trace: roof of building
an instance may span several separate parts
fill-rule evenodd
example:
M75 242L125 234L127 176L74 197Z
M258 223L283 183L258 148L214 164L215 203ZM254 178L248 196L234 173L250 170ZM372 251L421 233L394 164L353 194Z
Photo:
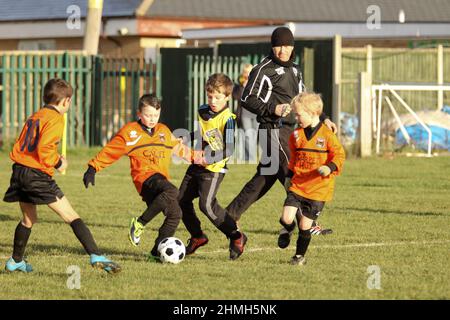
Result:
M218 20L252 20L270 24L274 21L311 22L364 22L374 11L372 5L378 6L382 22L398 22L400 9L404 11L406 22L450 22L450 0L304 0L198 0L154 0L144 16L150 18ZM18 0L12 1L0 0L0 21L26 21L67 19L72 13L70 6L74 5L79 6L81 17L86 17L87 0ZM137 9L143 0L104 0L103 16L107 18L114 17L135 17Z
M86 16L88 0L16 0L12 1L4 0L0 0L0 21L25 21L48 20L64 20L74 13L72 6L78 6L81 18ZM103 17L131 17L135 15L135 10L143 0L104 0L103 13Z
M365 22L372 12L370 6L375 5L380 8L381 21L390 22L398 22L400 10L404 10L407 22L450 22L450 1L445 0L317 0L228 0L155 0L153 4L148 10L146 16L151 17L174 17L216 19L274 20L301 22Z

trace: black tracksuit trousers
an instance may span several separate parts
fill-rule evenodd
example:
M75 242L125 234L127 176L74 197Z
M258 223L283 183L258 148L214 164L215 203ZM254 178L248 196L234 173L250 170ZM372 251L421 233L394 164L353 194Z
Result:
M194 209L193 200L198 197L200 210L207 216L209 220L229 238L233 238L237 227L235 222L227 213L225 209L220 206L216 198L219 187L224 178L225 174L212 172L199 165L193 164L188 168L180 187L178 200L182 211L182 220L192 237L197 238L202 236L203 232L201 227L201 223L196 214Z
M178 189L161 174L155 174L145 181L142 187L141 195L143 199L147 204L147 208L141 216L140 219L145 222L144 225L150 222L155 216L161 212L163 212L165 218L163 223L159 229L158 237L155 239L155 243L152 252L153 256L157 254L157 246L165 237L173 237L181 219L182 213L177 201L178 194Z
M257 172L232 201L226 209L232 218L238 221L243 213L255 202L265 195L275 183L278 180L284 186L285 177L288 173L288 167L290 154L290 150L288 144L289 138L294 129L294 126L284 126L277 128L272 124L260 124L259 128L258 139L259 144L262 149L262 156L257 168Z

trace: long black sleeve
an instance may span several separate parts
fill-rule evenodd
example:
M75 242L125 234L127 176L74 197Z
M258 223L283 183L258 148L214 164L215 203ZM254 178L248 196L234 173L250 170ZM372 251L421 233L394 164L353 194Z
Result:
M281 117L275 114L276 106L280 104L289 104L295 96L304 90L304 85L301 72L297 65L290 61L286 62L278 61L272 54L265 58L256 66L251 71L247 84L244 89L241 99L242 107L257 115L257 121L260 123L279 123L280 121L285 124L294 125L296 121L293 112L284 117Z
M270 96L270 81L266 81L262 79L268 79L262 65L262 67L252 69L247 84L244 89L242 94L241 101L242 106L249 111L256 114L261 117L267 117L273 115L275 112L276 104L272 102L272 99L265 100L266 97Z

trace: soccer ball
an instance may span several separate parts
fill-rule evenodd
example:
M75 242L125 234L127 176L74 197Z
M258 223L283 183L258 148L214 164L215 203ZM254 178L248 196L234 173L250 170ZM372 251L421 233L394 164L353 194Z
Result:
M158 250L160 257L162 263L168 263L177 264L184 260L186 254L186 250L184 245L182 241L177 238L173 237L167 237L160 242L158 246Z

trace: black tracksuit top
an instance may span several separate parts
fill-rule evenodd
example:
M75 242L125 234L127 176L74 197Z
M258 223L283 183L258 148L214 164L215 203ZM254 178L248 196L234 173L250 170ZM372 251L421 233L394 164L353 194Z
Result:
M291 61L286 62L282 62L271 55L265 58L251 70L247 84L244 89L241 99L243 107L257 115L257 121L262 124L270 123L276 125L283 124L293 126L296 124L294 113L292 112L287 116L283 118L275 115L275 111L276 105L283 103L290 103L295 96L304 90L304 86L301 72L299 66Z

